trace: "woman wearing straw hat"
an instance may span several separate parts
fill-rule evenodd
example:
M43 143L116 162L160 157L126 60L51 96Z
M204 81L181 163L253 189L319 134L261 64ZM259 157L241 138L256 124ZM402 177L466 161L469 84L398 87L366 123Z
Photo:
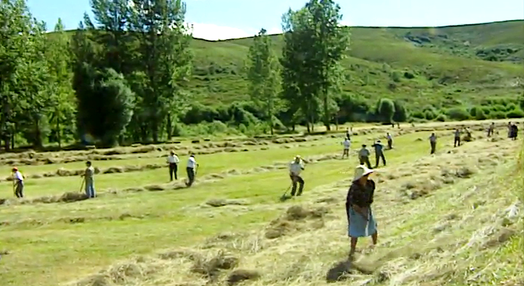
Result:
M366 237L371 236L373 241L373 247L377 244L378 235L376 222L375 222L371 208L375 187L375 182L367 177L374 171L361 165L356 167L352 184L348 192L346 204L346 210L348 221L348 234L351 239L351 244L350 257L354 254L359 237Z

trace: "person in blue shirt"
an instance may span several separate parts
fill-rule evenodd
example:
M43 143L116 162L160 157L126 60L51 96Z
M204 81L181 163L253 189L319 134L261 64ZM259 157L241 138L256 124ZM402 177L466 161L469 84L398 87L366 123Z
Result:
M375 152L376 164L374 168L377 168L379 164L380 158L381 158L384 165L385 167L386 165L386 161L384 153L384 145L382 145L380 140L378 140L371 146L374 148Z

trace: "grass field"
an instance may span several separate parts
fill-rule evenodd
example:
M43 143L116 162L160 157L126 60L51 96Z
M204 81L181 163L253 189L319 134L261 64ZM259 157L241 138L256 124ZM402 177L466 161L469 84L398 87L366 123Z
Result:
M366 248L368 240L359 241L359 247L363 251L352 264L344 260L349 249L346 228L344 201L356 161L355 153L348 159L340 160L342 134L283 139L279 141L247 140L193 144L183 142L177 146L184 170L188 151L202 151L196 158L200 165L195 186L188 188L179 187L185 176L182 169L179 182L169 183L163 155L174 146L157 146L146 152L137 152L141 147L112 150L42 153L0 154L0 159L15 162L27 177L25 200L11 199L12 189L10 181L0 181L0 193L3 198L0 208L0 285L75 285L84 286L107 285L234 285L245 278L245 285L323 285L332 280L349 280L354 285L522 285L523 216L522 211L522 161L515 158L521 149L521 141L508 141L503 125L495 139L485 137L486 122L468 122L474 132L475 140L457 148L452 147L452 124L432 124L396 129L385 127L356 129L352 149L381 137L389 130L395 135L394 149L386 152L388 166L378 168L374 178L378 185L374 205L379 228L379 246L372 252ZM83 162L63 163L73 158L83 158L99 155L93 165L103 171L95 177L99 198L66 203L55 200L64 194L78 192L81 178L67 171L82 170ZM307 163L304 173L306 188L302 197L280 203L279 198L290 184L285 165L297 154L303 155ZM427 138L434 128L439 136L438 153L430 156ZM53 157L58 163L39 162ZM41 174L56 174L60 168L60 175L46 177ZM9 167L2 167L1 172L8 175Z

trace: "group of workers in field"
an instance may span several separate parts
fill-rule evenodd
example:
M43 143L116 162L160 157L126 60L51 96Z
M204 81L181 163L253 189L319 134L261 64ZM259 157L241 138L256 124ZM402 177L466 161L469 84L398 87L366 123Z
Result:
M358 157L360 165L355 168L353 179L346 198L346 210L348 225L348 235L351 239L350 256L352 257L355 252L358 238L372 236L373 247L377 244L378 236L378 231L371 207L375 189L375 182L368 177L374 172L370 162L370 152L364 143L358 153ZM304 189L305 181L300 174L305 168L305 163L298 154L289 164L289 175L291 182L291 197L302 195ZM89 160L82 175L85 186L85 192L88 198L94 198L96 194L94 186L94 178L95 170ZM23 198L24 184L24 177L15 166L12 170L13 174L13 188L16 198ZM188 188L194 183L198 165L195 159L195 155L191 154L186 165L187 179L185 183ZM173 150L167 158L170 180L178 180L178 167L180 160ZM374 150L375 158L375 168L379 167L380 159L386 167L385 147L379 139L371 146ZM467 137L471 138L471 131L467 128L456 128L454 132L454 147L461 147L461 136L464 131ZM351 142L351 132L349 128L342 143L344 147L342 157L349 157ZM513 140L517 139L518 128L515 123L509 122L508 127L508 137ZM431 155L436 152L437 140L436 134L432 133L429 138ZM387 149L393 149L393 139L391 133L386 133ZM494 136L495 126L493 122L488 128L487 133L488 137Z

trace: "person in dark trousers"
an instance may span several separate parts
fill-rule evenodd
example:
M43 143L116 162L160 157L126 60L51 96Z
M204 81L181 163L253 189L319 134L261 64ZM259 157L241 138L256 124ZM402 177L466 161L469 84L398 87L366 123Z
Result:
M511 126L512 140L517 140L518 132L518 128L516 124L517 123L513 123Z
M355 252L358 238L372 236L373 248L378 243L378 233L377 226L371 207L373 200L375 188L375 182L368 177L374 172L372 170L361 165L356 168L352 183L348 191L345 205L348 224L348 235L350 238L350 250L349 257L352 258Z
M170 181L173 181L173 176L175 180L178 180L177 175L179 160L178 156L173 152L175 151L171 151L169 156L167 158L167 162L169 165L169 169Z
M388 145L388 149L393 149L393 140L391 134L388 132L386 135L386 137Z
M361 149L358 154L359 155L359 159L360 165L367 165L367 167L371 169L370 159L369 161L370 152L365 144L363 144Z
M94 186L94 178L95 170L92 166L92 162L88 161L86 163L86 168L84 172L81 176L84 177L85 188L85 192L88 198L95 198L96 194Z
M344 147L343 152L342 158L343 160L345 155L348 159L349 157L349 152L351 144L350 140L349 138L345 138L345 139L342 143Z
M198 166L198 165L195 159L195 155L193 154L189 157L186 168L188 179L185 183L187 187L189 187L194 183L196 174L196 169Z
M457 128L454 133L454 147L460 146L461 144L461 133L459 128Z
M512 139L512 133L513 135L512 128L512 124L513 123L509 122L507 127L508 129L508 138Z
M295 196L295 195L297 188L297 184L299 185L298 190L297 196L301 196L304 186L305 182L301 176L300 175L301 171L305 170L304 164L300 156L298 154L291 163L290 161L289 168L289 175L292 182L291 196Z
M430 137L429 138L431 150L431 153L429 154L435 154L436 150L437 140L437 138L435 134L436 133L432 133Z
M489 127L488 130L487 137L490 137L494 135L495 124L493 121L492 123Z
M377 168L379 164L380 159L381 159L385 167L386 165L386 161L384 153L384 146L382 145L380 140L378 140L371 146L373 147L375 151L375 155L376 161L375 168Z
M24 189L24 178L20 171L19 171L17 167L15 167L12 169L13 177L13 181L14 193L17 198L22 198L24 197L23 193Z

